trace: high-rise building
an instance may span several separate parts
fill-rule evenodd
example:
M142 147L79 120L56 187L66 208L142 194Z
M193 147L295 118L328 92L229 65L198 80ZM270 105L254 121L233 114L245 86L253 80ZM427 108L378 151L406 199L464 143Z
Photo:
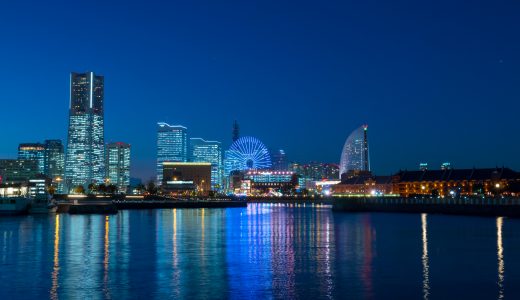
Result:
M107 144L106 151L106 159L107 179L109 179L110 183L116 185L119 192L122 193L127 193L130 182L130 145L126 143L117 142Z
M369 126L363 125L352 132L347 139L344 145L341 156L340 166L340 170L339 175L341 176L346 173L353 172L370 172L369 153L368 139L367 135L368 127Z
M19 144L18 151L18 160L33 160L37 161L37 172L44 175L44 153L45 148L43 144L39 143L23 143Z
M104 76L94 75L94 71L85 73L71 73L70 86L69 122L65 169L65 180L67 191L78 185L86 186L91 183L99 183L103 182L105 174L104 135Z
M64 148L61 140L45 140L44 145L45 150L44 155L44 174L51 180L53 185L55 186L58 193L63 193L64 162Z
M233 125L232 140L234 142L238 140L240 136L239 131L239 126L237 121L235 120Z
M281 149L279 150L273 151L272 156L271 154L272 160L272 168L273 170L282 171L287 171L288 169L288 164L285 152L285 151Z
M157 152L157 180L158 184L162 184L163 168L163 162L188 162L188 151L187 128L180 125L173 125L173 126L163 122L159 122L158 125Z
M206 162L211 163L211 188L214 190L218 190L222 188L223 180L223 165L222 150L221 143L217 141L207 141L201 138L190 138L189 149L190 158L190 162Z

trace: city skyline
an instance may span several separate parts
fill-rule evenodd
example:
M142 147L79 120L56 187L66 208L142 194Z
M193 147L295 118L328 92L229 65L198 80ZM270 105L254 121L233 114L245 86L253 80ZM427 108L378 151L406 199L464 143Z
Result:
M342 145L350 132L362 124L370 125L371 169L378 174L389 174L400 168L415 169L419 162L428 161L432 166L448 160L456 167L489 167L506 165L520 170L520 162L517 158L520 143L512 138L520 128L514 121L520 95L516 71L520 66L517 56L519 43L514 37L520 30L515 19L520 9L517 4L492 4L480 2L468 10L456 9L463 1L437 3L435 7L413 6L413 15L408 9L409 4L398 2L389 14L387 3L374 8L362 3L342 3L329 7L300 3L297 12L288 16L284 12L292 6L267 2L258 7L235 2L239 15L210 3L203 5L187 4L174 11L173 6L151 2L144 11L132 5L121 8L109 4L97 10L98 22L90 28L98 32L87 45L72 33L69 20L92 14L94 8L68 3L69 15L37 3L27 8L28 13L17 17L1 14L2 25L12 29L0 54L10 59L3 61L1 80L5 86L1 100L13 103L4 115L7 124L17 124L6 133L0 148L0 157L15 158L18 143L53 139L67 140L66 128L69 72L94 71L106 77L105 142L124 141L133 145L132 175L147 180L155 175L155 124L159 121L188 126L192 135L222 142L223 150L230 146L233 120L239 121L241 134L258 137L271 149L284 149L289 160L303 163L313 161L339 163ZM31 88L20 88L26 78L35 78L40 70L46 70L44 80L31 82ZM119 11L120 22L112 22L113 11ZM132 20L142 18L146 21L137 26ZM51 17L53 22L43 22L43 15ZM313 140L300 147L309 135ZM37 116L45 116L45 126L40 126L42 118ZM26 117L23 123L18 123L20 115ZM26 51L37 46L40 52ZM438 15L443 15L444 23L437 20Z

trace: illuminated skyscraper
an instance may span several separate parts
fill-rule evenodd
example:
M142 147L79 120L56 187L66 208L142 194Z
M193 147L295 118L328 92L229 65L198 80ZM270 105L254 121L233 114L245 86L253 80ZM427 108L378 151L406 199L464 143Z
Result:
M106 161L107 177L110 181L110 183L116 185L119 193L126 193L130 184L130 145L126 143L118 142L107 144L106 151Z
M271 154L272 160L272 168L273 170L282 171L287 171L288 169L288 164L285 152L285 151L281 149L279 150L273 151L272 156Z
M104 135L104 76L94 75L94 71L85 73L71 73L70 84L69 124L65 168L65 182L68 190L78 185L86 186L91 183L99 183L103 182L105 174Z
M223 170L223 164L221 143L216 141L206 141L201 138L190 138L189 148L190 160L192 162L207 162L211 163L211 188L214 190L218 190L222 188Z
M47 177L51 179L53 183L56 186L58 194L59 193L63 192L64 160L64 148L61 140L46 140L44 143L45 150L44 159L44 173Z
M23 143L19 144L18 151L18 160L33 160L37 161L37 165L38 169L37 170L39 174L44 174L44 156L45 148L43 144L39 143Z
M358 128L351 133L345 142L341 156L340 166L340 170L339 175L351 172L366 171L370 171L369 154L368 138L367 137L368 126L365 125Z
M163 168L163 162L188 162L188 151L187 128L183 126L177 125L173 126L163 122L159 122L158 125L157 154L157 180L158 184L162 184Z

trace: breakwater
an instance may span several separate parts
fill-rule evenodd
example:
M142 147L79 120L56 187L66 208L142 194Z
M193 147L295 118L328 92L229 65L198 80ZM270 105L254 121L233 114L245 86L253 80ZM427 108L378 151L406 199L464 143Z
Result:
M363 197L359 198L349 197L333 199L333 210L337 211L356 212L384 212L417 213L447 214L462 215L493 216L516 217L520 217L520 198L484 198L480 197L458 198L413 198L391 197Z

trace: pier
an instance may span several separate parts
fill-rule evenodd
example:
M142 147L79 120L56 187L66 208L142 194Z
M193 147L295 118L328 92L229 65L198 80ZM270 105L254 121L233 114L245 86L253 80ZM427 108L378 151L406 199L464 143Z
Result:
M333 203L333 211L358 212L386 212L409 213L420 213L443 214L464 215L487 216L520 217L520 198L503 197L491 198L487 197L437 198L428 197L422 198L386 197L347 197L343 198L334 198Z
M230 198L169 198L145 199L141 198L135 199L121 199L117 198L113 199L107 197L103 198L90 198L66 200L58 202L58 213L81 214L116 214L119 210L134 209L154 209L177 208L222 208L247 207L247 202L244 200L238 200Z

